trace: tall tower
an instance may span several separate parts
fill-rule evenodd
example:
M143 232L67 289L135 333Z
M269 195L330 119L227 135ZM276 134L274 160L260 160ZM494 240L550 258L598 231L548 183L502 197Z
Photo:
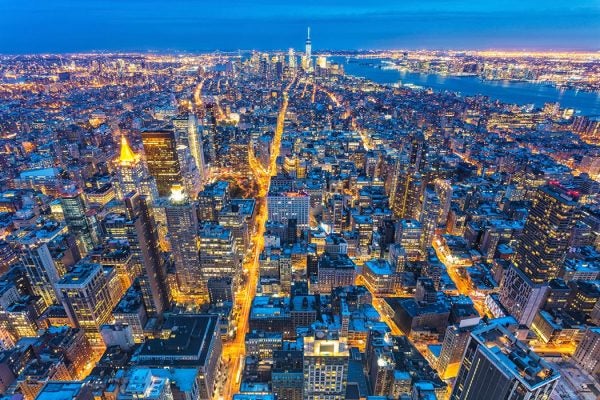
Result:
M76 264L70 272L63 276L57 284L57 288L60 292L62 302L70 318L75 325L83 329L92 346L97 347L104 345L99 332L100 327L110 321L112 306L109 286L101 265L82 261Z
M197 118L192 112L187 115L174 118L173 121L177 135L178 148L182 145L187 147L201 178L205 176L204 167L205 169L204 153L202 140L202 136L200 132Z
M308 27L307 34L307 38L305 44L304 66L304 67L307 71L312 69L312 65L312 59L311 61L312 53L312 44L310 36L310 27Z
M206 286L201 271L200 265L198 231L198 222L195 204L191 202L181 186L174 185L168 204L165 209L166 213L167 226L175 265L177 279L179 288L183 296L191 295L193 296L206 294ZM188 302L186 297L183 302Z
M73 186L63 188L61 195L61 203L65 220L70 233L74 235L77 241L83 255L93 249L97 242L96 232L94 230L91 223L86 214L86 209L83 197L83 192L79 189Z
M342 400L346 398L346 389L348 374L349 351L347 347L346 337L337 338L324 332L318 331L315 335L306 337L304 341L304 390L303 398L307 400L312 399L319 399Z
M120 150L119 157L115 160L118 194L119 198L123 198L132 191L136 191L144 195L149 196L153 199L158 196L155 182L149 175L141 157L133 152L124 134L121 138Z
M296 59L295 50L292 48L290 48L288 52L288 65L290 69L296 69L297 65L296 64Z
M169 294L166 285L166 276L165 265L160 254L156 224L150 212L147 198L141 197L136 192L131 192L124 198L128 217L127 228L127 238L133 253L144 269L139 279L142 296L146 310L150 316L161 316L169 304Z
M492 323L474 330L471 334L450 399L455 400L465 400L486 399L490 400L513 399L548 399L554 388L558 383L560 376L552 365L548 363L515 337L510 331L499 323Z
M307 37L305 47L305 54L309 61L312 55L312 45L310 35L310 27L308 27L307 32Z
M20 261L23 263L27 275L31 283L34 293L42 298L47 307L56 302L57 298L56 284L64 273L59 268L53 260L49 250L47 244L41 240L33 232L18 240L21 253Z
M159 196L168 196L173 185L181 185L183 181L177 149L175 133L173 130L165 129L159 130L150 130L142 132L142 139L147 161L149 173L155 178Z
M549 184L537 188L534 194L532 206L526 221L516 254L515 263L534 283L542 283L561 276L564 260L575 218L575 214L578 203L578 193L567 190L556 184Z

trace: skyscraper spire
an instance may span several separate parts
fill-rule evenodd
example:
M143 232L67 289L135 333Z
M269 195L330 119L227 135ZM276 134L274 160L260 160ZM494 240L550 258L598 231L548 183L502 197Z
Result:
M129 145L125 136L126 135L122 135L121 137L121 141L120 156L119 161L121 164L134 162L136 159L135 153L134 153Z
M310 35L310 27L308 27L307 33L307 37L305 45L305 68L308 70L312 69L311 68L311 67L312 45Z

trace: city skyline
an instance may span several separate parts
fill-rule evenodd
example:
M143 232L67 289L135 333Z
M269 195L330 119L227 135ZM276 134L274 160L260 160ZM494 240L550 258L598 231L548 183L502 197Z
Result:
M227 2L91 0L82 4L61 0L49 4L25 3L12 8L23 14L0 29L0 35L26 19L30 29L1 36L15 52L33 40L55 54L0 55L0 400L507 400L598 400L600 385L600 52L572 50L586 47L596 26L573 17L595 17L595 3L586 0L566 9L555 2L408 1L400 4L351 0L307 1L300 7L268 0ZM542 37L555 48L569 40L569 50L375 50L325 51L325 47L397 42L408 30L457 45L467 43L537 44ZM109 46L184 43L198 45L260 43L268 32L270 45L285 43L283 50L253 50L248 52L110 51ZM77 46L99 44L103 52L84 52ZM206 25L195 24L200 9ZM65 45L80 50L62 54Z

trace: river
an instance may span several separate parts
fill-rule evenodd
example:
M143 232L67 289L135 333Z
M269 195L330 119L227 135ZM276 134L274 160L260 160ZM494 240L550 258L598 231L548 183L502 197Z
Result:
M350 75L359 76L383 84L401 83L415 85L425 88L430 88L436 91L448 91L457 92L465 96L482 94L492 99L506 103L523 105L530 104L540 107L549 102L559 102L562 108L572 108L576 110L577 114L593 116L600 115L600 93L579 91L570 89L560 89L545 85L526 82L498 81L488 81L472 76L463 77L380 69L375 66L381 62L377 60L353 60L349 62L345 57L333 57L332 61L342 64L346 73Z

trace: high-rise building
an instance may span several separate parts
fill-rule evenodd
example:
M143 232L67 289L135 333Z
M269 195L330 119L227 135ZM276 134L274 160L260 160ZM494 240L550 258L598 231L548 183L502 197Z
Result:
M117 180L118 197L122 199L130 192L135 191L155 199L158 195L155 181L150 176L144 163L141 157L133 152L124 134L121 138L121 142L119 158L115 159L115 169Z
M295 50L292 48L290 48L288 52L288 64L289 68L293 70L296 69L297 65L296 66L297 61L296 59Z
M125 198L125 203L128 216L127 227L127 238L133 255L142 266L142 273L139 279L142 296L147 313L151 316L160 316L169 305L169 294L166 284L166 277L165 264L160 252L156 224L152 216L148 202L148 198L139 195L132 191Z
M304 381L303 368L303 352L299 350L277 350L273 352L272 383L272 391L279 399L294 400L302 400L302 394Z
M412 169L403 169L400 160L398 160L392 179L389 198L390 206L395 216L399 218L418 218L420 201L423 188L421 176Z
M18 240L21 252L20 259L24 266L32 288L33 292L42 298L46 306L52 305L58 299L56 285L65 272L64 269L60 268L54 261L48 248L47 244L38 238L34 230Z
M411 261L419 259L424 254L421 250L422 224L418 221L409 219L402 219L396 223L395 242L398 244L404 249L406 256Z
M219 213L230 201L230 183L226 181L217 181L206 186L198 195L198 217L200 221L208 221L217 222L219 219Z
M177 279L179 289L183 295L206 295L206 281L202 275L199 252L198 226L198 222L195 204L191 202L181 186L174 186L168 203L165 209L169 239L173 255Z
M198 124L197 118L193 113L186 116L181 116L173 119L173 123L176 129L178 136L178 143L189 148L190 153L194 161L201 178L205 177L205 165L203 143Z
M169 196L172 185L183 185L183 179L177 149L177 144L174 130L164 129L159 130L149 130L142 132L142 139L149 172L154 178L156 183L159 196Z
M304 65L305 70L307 70L307 71L312 69L312 42L310 36L310 27L308 27L307 32L307 38L305 44Z
M309 224L310 197L308 194L299 192L285 192L287 193L269 194L267 198L268 212L268 216L269 220L286 224L290 224L294 221L298 230L308 229Z
M505 327L498 323L491 323L473 331L464 354L463 360L450 399L454 400L477 400L481 399L492 400L518 399L525 400L534 399L547 400L559 380L560 376L553 366L532 351L528 346L521 342Z
M537 313L545 302L549 292L549 288L548 284L536 283L531 280L524 272L512 265L504 272L504 278L500 290L500 301L507 311L519 321L519 323L530 326Z
M463 354L471 336L471 332L479 326L476 322L475 324L466 322L466 323L457 324L448 326L445 333L440 354L437 360L436 369L441 377L444 379L452 378L456 376L462 360Z
M542 283L561 276L564 268L564 260L572 229L575 222L575 215L577 207L578 193L563 188L554 183L538 187L535 192L533 198L533 203L529 213L516 251L515 260L516 265L529 276L534 283Z
M61 203L65 221L70 233L74 235L77 241L82 254L85 254L94 248L97 243L97 236L90 218L86 215L86 208L83 196L83 191L73 186L63 188L61 195Z
M581 341L578 345L573 358L582 368L597 378L600 378L600 327L588 327Z
M100 327L110 321L112 306L112 297L109 289L109 285L101 265L92 263L82 260L76 264L70 272L64 275L56 285L61 294L61 300L69 317L74 325L83 329L91 345L97 347L103 345L100 333Z
M424 191L422 208L420 214L420 220L422 228L421 242L420 244L422 253L426 253L428 248L431 247L433 239L441 211L441 206L440 201L436 193L430 189Z
M342 400L346 398L346 386L348 378L348 373L349 351L345 337L338 338L330 333L317 331L314 336L309 336L304 338L304 385L303 396L304 400L317 400L321 399L334 400Z
M211 278L229 277L233 278L233 284L235 285L241 271L241 256L238 252L236 243L230 230L220 225L208 223L202 226L199 233L200 268L203 279L207 280Z

